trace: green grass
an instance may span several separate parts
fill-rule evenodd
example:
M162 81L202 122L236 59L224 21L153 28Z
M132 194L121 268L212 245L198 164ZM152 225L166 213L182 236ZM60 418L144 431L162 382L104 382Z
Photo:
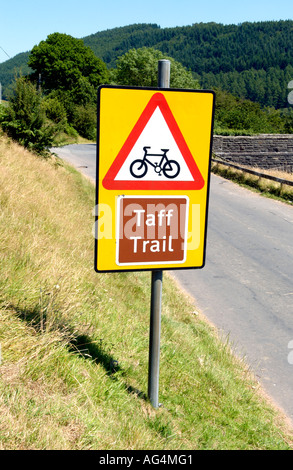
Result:
M160 374L160 409L153 409L147 398L150 290L151 273L96 274L93 267L93 235L95 192L93 185L74 170L56 159L46 160L36 157L2 136L0 142L0 251L1 258L0 295L0 333L1 353L0 376L0 449L107 449L152 449L156 450L227 449L292 449L292 432L285 420L265 399L256 381L243 361L235 358L228 341L223 343L217 336L216 330L198 313L191 299L181 292L173 279L164 272L163 291Z

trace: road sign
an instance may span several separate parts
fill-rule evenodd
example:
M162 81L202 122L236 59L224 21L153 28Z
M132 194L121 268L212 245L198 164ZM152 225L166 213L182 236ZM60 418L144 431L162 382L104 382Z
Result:
M163 269L179 269L195 267L203 267L204 263L212 132L214 108L214 93L209 91L100 86L99 91L97 159L97 198L98 218L96 224L96 247L95 268L98 272Z

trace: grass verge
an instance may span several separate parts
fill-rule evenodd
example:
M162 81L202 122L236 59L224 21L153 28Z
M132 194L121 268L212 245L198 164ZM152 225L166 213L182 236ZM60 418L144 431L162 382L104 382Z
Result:
M267 197L276 199L293 205L293 186L278 183L271 180L247 173L244 171L230 167L224 164L212 162L212 172L243 186L258 192ZM255 167L250 169L260 173L265 174L289 181L293 181L293 174L282 171L274 170L265 170Z
M265 400L245 363L235 358L228 341L223 343L217 336L216 331L197 313L191 300L181 293L171 277L164 275L161 344L160 382L160 400L164 406L155 411L147 400L150 283L150 273L96 274L93 268L93 233L95 192L93 185L72 168L54 159L42 160L2 136L0 142L0 246L1 266L0 289L0 335L1 353L0 376L0 449L58 449L62 450L99 449L152 449L156 450L225 449L292 449L292 433L283 417Z

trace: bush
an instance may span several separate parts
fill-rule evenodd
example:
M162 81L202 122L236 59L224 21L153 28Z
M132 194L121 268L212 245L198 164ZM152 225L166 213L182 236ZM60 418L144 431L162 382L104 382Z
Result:
M45 99L43 104L44 108L47 118L54 122L54 123L59 124L61 123L65 125L67 121L67 114L64 105L55 97L51 98L49 97Z
M91 106L84 106L80 105L75 107L72 123L73 126L81 136L87 139L92 140L96 140L96 132L97 120L96 111L95 107Z
M41 95L33 84L23 77L16 79L14 90L8 106L0 116L2 128L7 134L10 137L25 147L39 154L44 155L48 154L47 148L53 145L53 140L56 129L46 121L46 117L42 101Z

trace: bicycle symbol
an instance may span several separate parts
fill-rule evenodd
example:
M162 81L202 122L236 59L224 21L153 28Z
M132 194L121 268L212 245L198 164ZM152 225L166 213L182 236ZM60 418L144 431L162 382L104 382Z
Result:
M131 175L135 178L143 178L147 174L148 168L148 164L153 167L158 176L164 175L166 177L172 179L176 178L180 172L180 165L174 160L169 160L166 154L170 149L161 149L163 153L161 154L156 154L148 153L149 146L143 147L144 153L143 159L138 159L132 162L130 166L130 171ZM147 157L161 157L160 163L154 163Z

